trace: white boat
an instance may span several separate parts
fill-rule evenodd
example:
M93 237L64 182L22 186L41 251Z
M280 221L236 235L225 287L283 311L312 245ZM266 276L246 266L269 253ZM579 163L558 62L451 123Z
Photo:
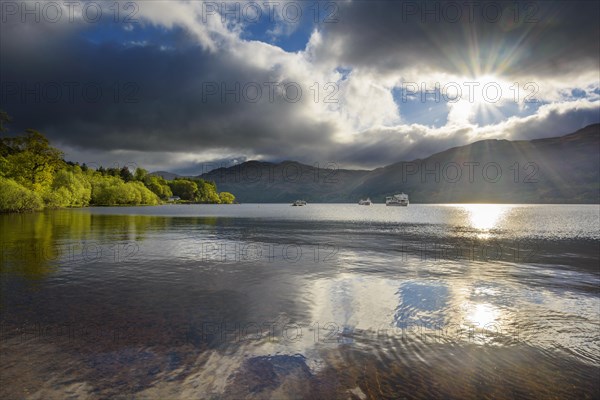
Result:
M365 199L367 200L362 199L357 203L360 205L372 205L372 200L371 202L370 198Z
M407 194L401 193L402 194L398 194L391 196L386 197L386 206L408 206L409 204L409 199Z
M297 200L291 204L293 205L291 206L304 206L308 203L306 201L302 200Z

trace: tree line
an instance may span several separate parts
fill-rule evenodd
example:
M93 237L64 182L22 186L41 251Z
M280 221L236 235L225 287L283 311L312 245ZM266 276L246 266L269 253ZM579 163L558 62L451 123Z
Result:
M33 211L49 208L130 205L157 205L165 202L174 196L180 197L179 202L219 204L233 204L236 198L231 193L218 191L215 183L197 178L178 178L172 181L150 174L144 168L137 168L132 173L128 167L118 168L105 168L101 166L95 170L85 165L64 160L64 153L58 149L51 146L49 141L42 133L29 128L21 136L0 138L0 213ZM6 124L12 121L6 112L0 110L0 134L7 131Z

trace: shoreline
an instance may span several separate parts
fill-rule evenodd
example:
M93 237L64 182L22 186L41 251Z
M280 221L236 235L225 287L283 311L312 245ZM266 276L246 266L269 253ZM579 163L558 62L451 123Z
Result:
M0 212L0 215L19 215L36 213L48 211L63 210L79 210L97 208L102 209L109 208L158 207L170 205L178 206L209 205L214 205L218 206L223 205L229 206L234 205L291 205L290 202L266 203L261 203L245 202L243 203L166 203L153 205L151 204L127 205L97 205L81 207L71 207L45 208L38 210L27 210L18 212ZM596 203L499 203L481 202L459 203L417 203L411 202L411 205L407 207L397 207L402 209L417 205L420 206L455 206L478 205L524 206L586 206L591 205L600 206L600 202ZM307 205L360 205L354 202L312 202ZM372 203L372 206L382 206L386 203ZM360 206L363 208L366 206Z

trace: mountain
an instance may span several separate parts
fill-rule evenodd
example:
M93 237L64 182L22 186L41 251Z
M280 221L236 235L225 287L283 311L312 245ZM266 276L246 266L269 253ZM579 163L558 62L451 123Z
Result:
M378 199L395 192L402 191L410 194L411 201L422 203L498 202L503 203L599 203L600 175L600 124L594 124L566 136L527 141L485 140L439 152L424 159L398 163L373 171L365 181L349 194L353 199L366 192Z
M152 172L148 174L150 175L154 175L159 176L167 180L173 180L181 176L177 174L165 171L155 171L157 172Z
M228 168L220 168L198 176L216 182L219 190L234 193L240 202L277 203L302 199L312 202L357 202L360 198L369 197L376 203L383 203L386 196L401 192L409 194L411 202L422 203L481 203L486 202L509 203L600 203L600 124L593 124L569 135L526 141L484 140L436 153L426 158L400 162L370 171L341 169L334 164L311 166L292 161L277 163L251 161Z
M249 161L232 167L215 169L198 177L214 181L220 191L227 191L233 193L240 202L276 203L281 202L288 202L298 199L302 199L312 202L349 202L349 191L363 183L371 171L341 169L333 163L321 166L311 166L292 161L286 161L279 163L274 163L255 161Z

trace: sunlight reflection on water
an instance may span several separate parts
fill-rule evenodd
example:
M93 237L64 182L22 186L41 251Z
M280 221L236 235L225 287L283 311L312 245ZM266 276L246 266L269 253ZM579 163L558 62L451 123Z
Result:
M112 397L125 387L133 397L169 398L180 396L239 398L245 391L255 390L269 397L294 397L283 389L291 386L314 398L348 397L350 389L378 398L400 393L429 398L432 379L442 391L436 397L477 398L477 388L470 386L474 376L484 377L488 389L501 398L504 386L548 396L579 398L592 391L600 361L598 275L598 207L586 206L445 205L400 207L309 204L305 207L243 205L239 207L102 208L0 216L3 243L0 270L1 346L7 380L25 375L30 380L12 387L18 391L29 385L44 387L41 397L52 398L43 382L83 382L79 390L90 396ZM37 372L26 375L25 355L36 358ZM202 216L212 210L227 216ZM58 383L58 398L68 390ZM62 369L51 368L59 359Z

